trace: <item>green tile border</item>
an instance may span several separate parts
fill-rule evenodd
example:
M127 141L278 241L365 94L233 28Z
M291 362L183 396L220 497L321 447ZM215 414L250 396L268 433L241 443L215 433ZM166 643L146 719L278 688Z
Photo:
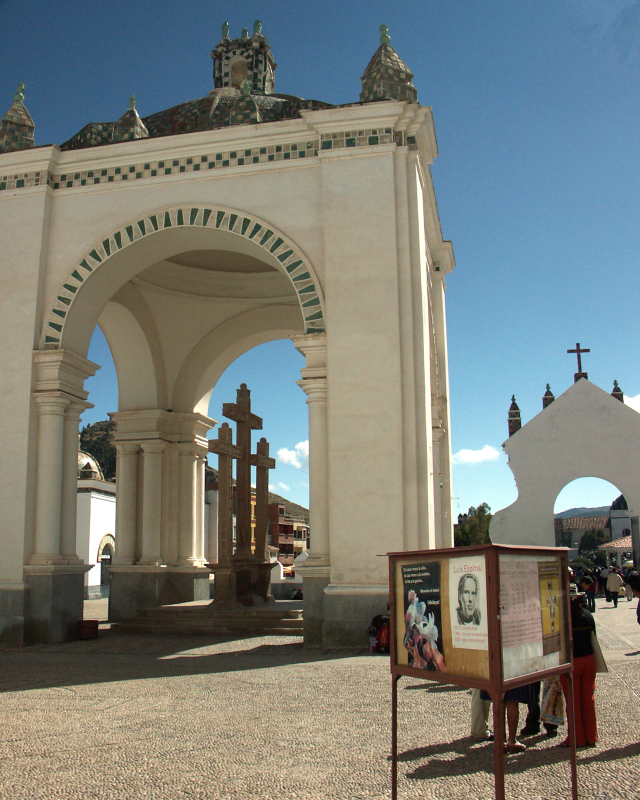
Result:
M105 266L111 257L119 251L144 238L176 226L193 227L203 227L228 231L239 237L251 239L267 253L274 256L282 265L296 293L305 323L305 333L321 333L325 331L323 307L324 303L317 278L310 263L293 242L264 221L246 215L239 211L220 207L196 205L172 207L154 211L136 219L94 243L73 267L60 285L54 302L47 315L42 340L42 347L53 349L61 347L66 319L84 281L99 269Z
M46 171L3 175L0 166L0 192L37 186L46 185L55 191L66 189L95 186L126 181L130 183L139 180L164 178L165 176L210 170L218 170L255 164L297 160L317 156L319 151L367 147L390 143L405 144L405 138L409 139L409 146L415 148L415 137L405 137L403 133L396 133L390 128L363 129L320 134L320 138L235 150L219 150L206 155L194 155L177 159L163 158L152 162L143 160L102 169L58 174ZM172 167L166 166L171 161Z

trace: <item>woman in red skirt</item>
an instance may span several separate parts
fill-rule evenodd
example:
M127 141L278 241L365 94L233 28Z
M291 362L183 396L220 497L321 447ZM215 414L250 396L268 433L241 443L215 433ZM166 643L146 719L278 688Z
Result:
M595 633L595 623L592 615L583 605L584 593L572 593L570 597L573 644L574 671L573 675L574 687L574 703L576 747L595 747L598 740L594 693L595 693L596 666L590 634ZM564 674L560 676L565 696L568 703L568 682ZM560 746L569 747L568 737Z

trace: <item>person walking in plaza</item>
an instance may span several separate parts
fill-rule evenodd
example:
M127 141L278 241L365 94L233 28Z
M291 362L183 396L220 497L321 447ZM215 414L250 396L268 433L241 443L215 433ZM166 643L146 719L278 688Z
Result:
M632 592L634 596L640 598L640 576L637 572L633 572L628 577L627 582L630 587ZM640 626L640 603L639 601L636 614L638 623Z
M596 583L589 575L585 575L582 580L581 585L582 590L584 591L587 604L587 610L593 614L596 610L595 604L596 588Z
M573 677L576 747L595 747L598 740L595 697L596 664L591 637L596 631L595 622L592 615L583 604L584 593L572 592L570 598L570 606L573 642L573 650L574 668ZM561 681L566 700L568 704L568 682L565 675L560 675ZM568 736L559 746L570 747Z
M618 605L619 593L620 588L622 587L624 582L616 570L612 568L607 579L606 588L611 595L615 609Z

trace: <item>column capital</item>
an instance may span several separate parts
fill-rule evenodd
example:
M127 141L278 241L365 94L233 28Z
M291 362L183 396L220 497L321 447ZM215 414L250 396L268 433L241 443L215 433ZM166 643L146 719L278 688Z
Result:
M307 396L307 404L320 403L327 403L327 377L319 377L317 378L308 378L296 381L297 385L304 391Z
M49 392L34 392L33 396L38 408L38 415L41 416L47 414L64 415L65 411L70 404L71 398L61 392L53 391Z
M315 334L297 334L289 337L298 351L302 353L309 360L310 357L318 358L322 357L326 364L326 334L321 333Z
M89 408L93 408L94 405L85 401L72 397L70 400L68 408L65 415L67 419L79 420L81 414Z
M161 440L156 439L154 440L148 440L140 442L140 446L142 450L144 455L149 454L162 454L166 447L166 443Z
M36 378L36 386L39 391L47 391L56 390L63 391L84 401L89 394L84 390L84 379L93 376L100 366L69 350L62 350L54 350L34 351L33 356Z
M114 442L118 454L123 455L135 455L139 452L140 448L140 442Z
M193 442L180 442L177 447L181 457L191 457L195 459L199 458L201 454L206 455L207 451L198 444Z

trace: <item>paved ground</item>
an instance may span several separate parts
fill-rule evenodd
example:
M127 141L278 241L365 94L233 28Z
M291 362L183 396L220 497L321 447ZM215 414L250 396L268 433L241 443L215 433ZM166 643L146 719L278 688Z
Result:
M390 797L390 679L388 658L357 652L343 654L304 651L296 638L262 637L248 639L162 638L119 634L103 625L99 640L19 649L0 647L0 799L17 800L110 798L145 800L192 798L199 800L316 798L365 799ZM474 744L469 736L469 695L465 690L402 678L399 695L400 797L446 800L493 798L492 744ZM580 796L586 800L640 799L640 629L635 620L635 602L622 601L616 611L599 599L596 622L611 672L598 677L597 696L600 742L596 750L579 751ZM507 757L507 797L512 800L563 799L569 797L568 753L540 736L524 754ZM105 602L87 603L87 617L105 616Z

